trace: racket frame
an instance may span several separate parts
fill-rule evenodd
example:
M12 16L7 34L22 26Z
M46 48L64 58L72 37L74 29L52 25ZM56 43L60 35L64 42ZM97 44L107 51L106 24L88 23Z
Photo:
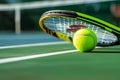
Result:
M41 17L39 21L39 24L42 30L47 33L51 35L61 39L64 40L68 41L72 41L72 38L68 36L63 34L64 33L57 32L53 32L53 31L49 29L45 26L43 20L44 22L44 19L56 16L63 17L70 17L74 19L78 19L92 24L100 27L103 29L112 33L115 34L118 39L118 41L115 41L117 42L112 45L120 44L119 43L119 41L118 35L120 35L120 28L116 26L102 20L86 14L78 12L71 11L65 10L50 10L52 11L48 11L44 13Z

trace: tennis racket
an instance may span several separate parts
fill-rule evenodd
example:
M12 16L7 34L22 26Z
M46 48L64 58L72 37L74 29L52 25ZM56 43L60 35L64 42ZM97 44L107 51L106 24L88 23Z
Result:
M58 38L68 41L72 41L73 36L76 31L83 28L88 28L95 32L95 33L97 37L97 41L98 39L97 44L99 46L104 46L119 45L119 37L118 37L120 34L120 28L116 26L102 20L89 15L77 12L64 10L50 10L52 11L48 11L44 13L41 17L39 21L39 24L42 30L47 33Z

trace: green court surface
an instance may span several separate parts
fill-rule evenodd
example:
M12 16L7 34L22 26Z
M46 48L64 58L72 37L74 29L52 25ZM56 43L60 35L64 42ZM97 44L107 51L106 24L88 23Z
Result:
M95 49L91 52L85 53L81 53L77 51L63 54L49 56L36 58L31 59L5 63L0 64L0 80L119 80L120 78L120 46L112 46L114 47L97 48ZM54 52L60 52L64 51L75 50L71 42L66 44L56 44L52 45L36 46L22 47L16 48L0 49L0 60L3 59L17 57L33 55L42 54L48 54Z

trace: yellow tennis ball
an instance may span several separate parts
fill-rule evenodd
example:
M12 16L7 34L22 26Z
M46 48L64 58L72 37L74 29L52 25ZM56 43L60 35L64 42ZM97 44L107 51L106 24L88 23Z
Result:
M77 50L79 50L81 52L88 52L94 49L97 43L97 38L95 33L91 30L87 28L83 28L85 29L81 29L77 31L76 31L73 37L73 43Z

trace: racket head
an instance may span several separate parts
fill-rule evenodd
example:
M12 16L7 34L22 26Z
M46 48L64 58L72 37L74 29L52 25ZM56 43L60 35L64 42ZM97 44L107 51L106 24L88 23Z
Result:
M120 28L117 27L111 24L99 19L85 14L72 11L62 10L53 10L51 11L45 12L41 17L39 21L39 24L42 30L47 33L58 38L68 41L72 41L72 38L75 32L80 29L84 28L88 28L92 30L96 33L98 40L98 44L96 45L101 46L109 46L117 44L120 44L118 43L119 39L118 41L118 36L116 36L120 34Z

